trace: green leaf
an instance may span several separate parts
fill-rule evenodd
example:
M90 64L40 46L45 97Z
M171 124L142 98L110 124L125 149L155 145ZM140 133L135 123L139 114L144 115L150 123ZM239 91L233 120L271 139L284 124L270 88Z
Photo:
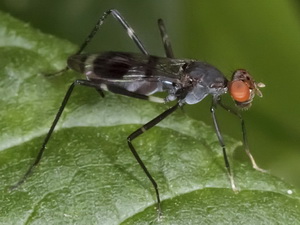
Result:
M161 105L107 93L103 99L92 89L81 87L76 88L50 141L40 164L24 184L14 191L9 191L8 187L16 183L22 176L33 162L68 87L79 75L71 72L55 77L45 77L42 73L55 71L64 68L67 56L76 51L76 47L68 42L41 33L4 13L0 13L0 85L1 107L0 130L0 224L188 224L300 224L300 210L299 194L289 185L267 173L261 173L252 169L249 162L243 163L231 159L237 186L241 191L236 194L231 189L224 165L221 150L212 127L191 119L180 110L133 142L141 157L158 184L162 199L163 217L157 219L155 193L149 181L128 149L126 137L137 128L168 108L168 105ZM241 143L224 136L230 155Z

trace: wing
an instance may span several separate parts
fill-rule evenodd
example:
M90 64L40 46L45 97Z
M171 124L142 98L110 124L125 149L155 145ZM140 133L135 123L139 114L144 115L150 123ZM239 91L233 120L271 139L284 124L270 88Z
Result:
M125 89L128 91L142 94L149 95L155 92L168 90L175 84L180 85L180 80L182 73L182 67L187 63L191 62L193 60L185 60L151 56L136 53L116 52L106 52L98 54L91 54L73 55L68 60L68 66L77 71L85 74L89 80L100 83L104 83L107 85L114 85Z

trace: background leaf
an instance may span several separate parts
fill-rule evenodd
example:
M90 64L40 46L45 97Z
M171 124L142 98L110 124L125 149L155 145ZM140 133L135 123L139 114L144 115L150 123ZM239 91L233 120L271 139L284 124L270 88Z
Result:
M94 90L80 87L75 92L48 146L41 164L25 184L15 191L9 192L7 187L17 182L32 162L60 104L62 98L68 86L78 75L70 72L58 77L48 78L39 73L53 71L64 67L66 57L77 49L67 42L45 35L2 13L0 27L1 53L1 113L0 194L0 222L4 224L60 224L97 224L146 224L158 222L155 210L155 198L151 185L128 150L126 138L130 133L168 107L110 94L102 100ZM162 195L164 216L159 223L163 224L236 223L299 223L299 196L291 186L272 176L254 171L248 163L232 162L237 184L241 191L237 195L231 191L224 167L220 148L212 128L201 122L189 118L182 112L178 111L159 126L151 130L134 142L143 159L158 182ZM231 153L240 143L228 137L224 137Z
M65 0L54 0L50 1L32 0L21 1L11 0L1 0L0 8L25 21L45 32L67 39L79 46L98 18L104 11L110 8L117 8L133 27L151 54L163 56L163 51L156 22L159 17L164 19L171 39L176 57L181 58L193 58L207 61L218 68L229 77L236 68L245 68L259 81L263 82L267 85L263 90L263 99L255 99L252 109L244 113L252 152L261 167L270 171L277 176L281 177L300 188L300 156L299 121L300 107L298 103L300 77L298 73L299 69L300 47L299 43L300 37L300 9L298 0L267 0L263 1L257 0L248 1L232 0L191 0L187 1L173 0L153 1L149 0L139 1L117 0L87 0L83 1ZM89 52L113 50L130 52L138 50L117 22L109 17L106 24L88 49ZM240 140L241 135L238 121L230 115L221 112L218 116L224 133ZM200 104L184 108L190 117L211 124L211 117L208 108L211 100L207 99ZM249 159L241 151L237 151L234 157L245 162Z

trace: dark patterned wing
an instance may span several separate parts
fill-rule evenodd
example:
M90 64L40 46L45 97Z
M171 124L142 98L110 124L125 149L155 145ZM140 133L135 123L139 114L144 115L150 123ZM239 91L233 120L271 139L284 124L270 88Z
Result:
M180 79L182 74L182 68L186 63L192 60L185 60L151 56L136 53L116 52L105 52L98 54L87 54L71 56L68 61L69 67L82 73L86 74L87 78L92 81L120 87L132 92L148 95L152 94L152 93L166 90L170 86L181 83Z

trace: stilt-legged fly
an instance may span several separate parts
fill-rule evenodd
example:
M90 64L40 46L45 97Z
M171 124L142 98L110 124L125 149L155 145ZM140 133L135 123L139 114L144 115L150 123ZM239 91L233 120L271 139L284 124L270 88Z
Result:
M83 80L75 80L70 86L66 93L61 105L51 126L44 140L37 156L34 162L17 184L12 187L14 189L24 182L41 160L43 154L46 146L57 124L72 93L75 86L79 85L94 88L104 97L103 91L109 91L118 94L159 103L165 103L175 101L175 105L171 107L135 131L126 138L130 149L133 155L153 186L155 191L159 214L161 214L159 189L155 180L140 157L133 145L132 141L143 133L157 124L178 109L186 104L195 104L200 102L208 95L212 95L212 104L210 108L217 137L219 141L223 153L225 164L230 180L232 189L236 190L235 184L227 155L224 141L218 125L215 113L216 105L220 106L240 119L243 136L243 141L245 150L251 161L254 168L262 171L256 164L249 150L244 121L239 112L228 107L221 102L221 95L229 92L238 107L244 109L250 107L255 94L262 98L259 88L264 87L264 84L255 82L248 72L243 69L239 69L234 72L230 81L215 67L204 62L190 59L175 59L173 53L171 46L163 21L159 19L158 24L166 56L167 57L159 57L150 55L133 30L117 10L113 9L105 12L81 46L77 53L69 57L67 61L67 67L60 72L70 69L85 74L87 79ZM112 15L125 29L130 37L142 53L112 52L105 52L97 54L81 54L104 22L108 15ZM165 98L161 98L151 95L157 92L164 92L168 95Z

